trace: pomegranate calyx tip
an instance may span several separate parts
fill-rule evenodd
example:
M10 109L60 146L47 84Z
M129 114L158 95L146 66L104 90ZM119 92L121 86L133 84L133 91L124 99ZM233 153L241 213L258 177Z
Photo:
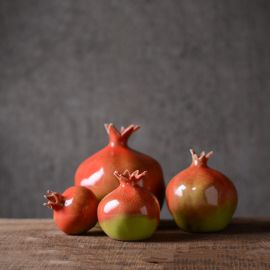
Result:
M43 205L49 207L47 208L54 209L56 207L63 207L64 205L64 197L59 193L48 190L47 190L46 194L43 197L49 201L45 203L43 203Z
M120 130L120 131L112 124L114 123L105 123L104 126L109 137L111 145L116 145L114 144L120 143L124 145L126 145L129 137L136 131L141 127L138 125L132 124L127 127L126 128L122 126Z
M206 164L209 158L213 155L213 151L211 151L206 154L206 152L204 151L201 152L200 155L197 155L195 151L193 150L195 149L190 149L190 152L192 156L192 160L195 165L202 164Z
M120 173L117 171L114 172L114 176L121 182L132 182L136 183L137 182L143 177L147 174L147 171L142 171L144 172L140 173L139 170L135 170L134 172L130 173L129 170L126 170L122 173Z
M120 134L116 128L114 127L113 123L105 123L104 126L107 133L107 134L111 134L110 133L113 128L113 132L118 133L120 136Z
M209 159L214 153L215 152L211 151L206 154L206 158Z
M111 124L105 123L104 126L107 133L108 135L109 133L109 125Z
M125 129L122 125L121 130L121 136L122 136L128 133L129 135L130 131L132 133L141 128L140 127L139 125L138 125L132 124L130 125L126 128Z

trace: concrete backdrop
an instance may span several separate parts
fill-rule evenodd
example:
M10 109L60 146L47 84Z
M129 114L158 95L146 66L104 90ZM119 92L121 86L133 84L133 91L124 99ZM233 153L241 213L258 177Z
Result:
M103 147L108 142L103 126L104 122L113 122L119 126L135 123L143 127L131 140L132 147L151 155L161 162L167 181L191 162L188 150L191 146L198 150L214 150L215 154L209 164L227 175L234 181L239 193L239 206L236 214L243 216L264 216L270 213L269 115L270 83L270 1L181 1L177 0L155 1L85 1L81 0L49 1L18 1L1 0L0 7L0 217L48 217L52 214L42 206L42 195L48 188L61 191L73 183L74 170L83 159ZM169 217L166 207L163 207L163 217Z

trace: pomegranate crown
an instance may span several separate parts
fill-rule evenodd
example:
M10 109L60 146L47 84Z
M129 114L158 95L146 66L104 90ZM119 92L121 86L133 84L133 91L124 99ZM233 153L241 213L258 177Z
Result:
M192 164L196 166L197 166L201 165L199 166L205 165L206 167L208 159L213 155L213 151L211 151L206 154L206 152L204 151L201 152L200 155L197 155L195 151L192 149L190 149L190 152L192 156Z
M46 206L51 209L55 209L54 210L62 208L64 206L65 200L63 196L59 193L48 190L47 189L46 195L45 193L44 198L48 200L46 203L43 203L44 206Z
M128 128L121 127L121 129L120 131L111 123L107 124L104 124L106 130L109 136L110 144L112 146L116 145L117 144L127 145L128 138L136 131L140 128L140 126L132 124L127 127Z
M139 173L139 170L137 170L132 173L131 173L127 170L126 170L122 173L120 173L117 171L114 172L114 176L119 180L120 184L123 183L132 183L130 184L134 185L142 179L147 173L147 171L143 171L142 173Z

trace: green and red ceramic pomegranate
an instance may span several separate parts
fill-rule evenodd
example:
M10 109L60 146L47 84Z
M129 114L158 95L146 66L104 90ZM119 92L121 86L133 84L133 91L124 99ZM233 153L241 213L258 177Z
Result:
M129 137L140 128L136 125L131 125L118 131L113 124L106 124L105 127L109 136L109 144L101 150L81 163L75 174L75 185L80 186L84 186L92 190L98 199L101 200L106 195L118 187L119 184L117 179L113 177L112 178L114 171L123 171L127 169L132 172L136 170L147 171L147 175L141 180L140 185L145 188L156 196L161 206L164 200L165 186L163 178L163 173L161 167L157 161L149 156L129 148L127 144Z
M186 169L177 174L169 183L166 190L166 199L169 210L178 226L185 231L196 232L210 232L219 231L225 228L230 221L237 205L237 192L233 183L223 174L207 166L207 161L213 152L206 154L203 151L199 156L191 149L192 159L192 164Z
M98 201L92 191L84 187L79 187L73 186L64 191L64 193L62 194L56 192L48 191L44 196L48 201L43 204L53 210L54 220L59 229L68 234L79 234L87 232L90 229L97 223L97 213Z
M160 207L158 201L154 195L144 188L137 184L147 175L146 171L141 173L137 170L131 173L127 170L120 174L117 172L113 173L120 183L120 185L116 189L104 197L100 202L98 208L98 218L99 224L104 232L113 239L127 241L142 240L151 237L155 231L159 223L160 217Z

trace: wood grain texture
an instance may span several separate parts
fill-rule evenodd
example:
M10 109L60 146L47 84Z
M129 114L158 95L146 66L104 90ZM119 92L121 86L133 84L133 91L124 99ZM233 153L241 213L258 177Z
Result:
M0 269L97 269L196 269L213 270L234 269L255 269L266 270L270 269L270 219L235 219L231 225L224 232L209 234L191 234L182 232L170 221L162 221L159 229L155 235L147 241L141 242L123 242L111 240L106 235L96 227L86 235L80 236L68 236L57 230L52 220L38 219L0 219Z

